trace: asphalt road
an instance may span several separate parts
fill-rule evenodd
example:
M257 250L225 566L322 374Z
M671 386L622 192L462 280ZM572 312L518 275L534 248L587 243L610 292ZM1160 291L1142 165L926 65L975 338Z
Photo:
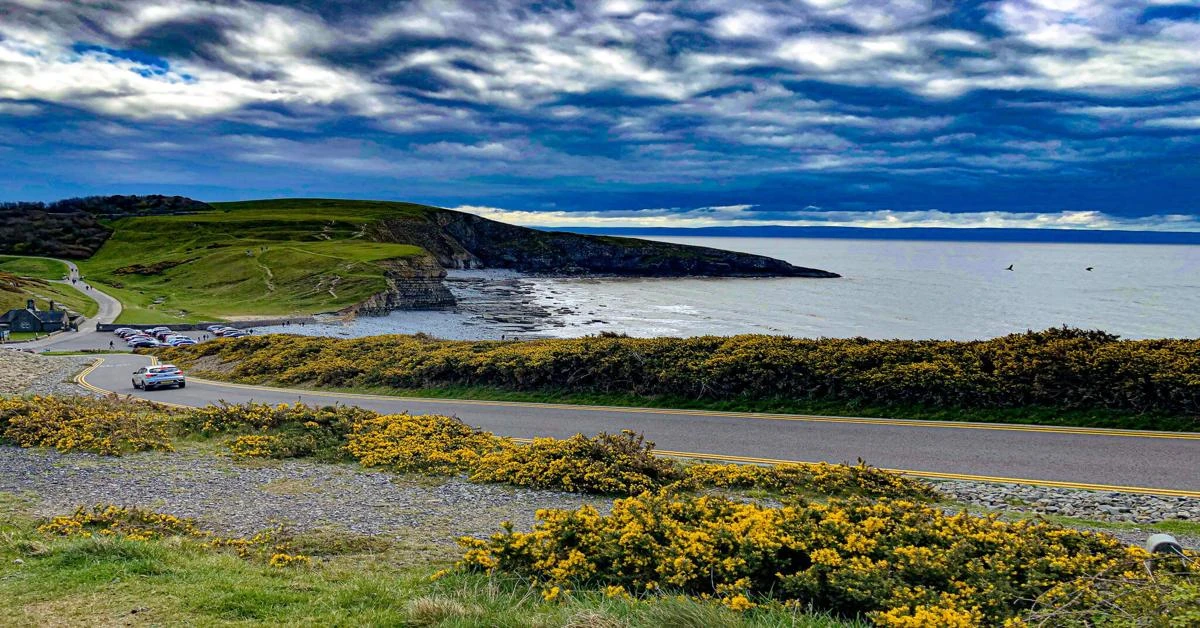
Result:
M449 400L424 400L363 395L318 394L305 391L247 387L192 380L186 388L144 392L131 388L131 373L149 361L145 356L108 355L101 365L86 375L86 383L102 389L170 403L197 406L219 401L296 402L355 405L386 413L432 413L450 415L500 435L522 438L539 436L568 437L575 434L628 429L643 433L662 450L746 462L808 461L853 462L861 458L874 465L930 476L985 480L1014 479L1028 483L1171 494L1185 494L1200 497L1200 434L929 422L787 416Z
M122 313L122 305L117 299L95 288L81 279L77 265L67 260L46 257L62 262L68 266L69 274L66 280L55 281L60 284L69 285L96 301L99 306L97 315L87 320L78 332L60 332L40 340L14 343L9 347L39 351L44 350L73 350L87 348L107 348L107 344L112 338L110 334L100 334L95 331L98 324L112 323Z

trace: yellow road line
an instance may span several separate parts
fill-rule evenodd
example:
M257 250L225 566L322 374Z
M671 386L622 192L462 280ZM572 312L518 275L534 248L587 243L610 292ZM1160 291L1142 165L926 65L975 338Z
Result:
M222 382L192 377L193 382L217 386L276 393L303 394L326 397L383 401L403 400L416 403L449 403L480 406L594 411L616 413L675 415L756 420L799 422L856 424L939 429L955 429L1028 432L1095 436L1181 440L1200 440L1200 433L1096 428L1084 428L962 422L893 419L879 418L710 411L699 410L523 402L393 396L283 388L246 384Z
M905 475L923 478L1041 486L1115 492L1200 498L1200 491L1085 483L952 473L899 469L884 469ZM713 460L747 464L813 464L813 462L707 453L657 450L655 454L665 457L702 460ZM98 358L93 364L76 376L75 381L88 390L102 394L118 394L86 382L86 377L104 362L104 358ZM178 408L192 408L184 405L132 397L138 400ZM534 440L526 438L512 438L513 441L528 444ZM404 398L379 396L383 399L393 400ZM263 390L281 390L262 387ZM151 358L154 364L158 363L155 358Z

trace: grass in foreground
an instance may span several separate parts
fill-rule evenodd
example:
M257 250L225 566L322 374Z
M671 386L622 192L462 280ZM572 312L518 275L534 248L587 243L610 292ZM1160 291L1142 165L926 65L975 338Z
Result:
M411 211L406 204L362 208L357 202L325 206L302 200L270 203L239 203L223 205L221 211L193 215L128 218L113 222L114 234L95 256L80 265L85 275L121 301L125 308L117 323L199 322L248 315L282 316L334 311L361 301L387 287L379 261L423 255L420 247L362 241L361 230L375 215Z
M15 625L101 625L124 624L184 625L400 625L423 626L788 626L816 628L865 625L780 610L758 610L740 615L712 604L674 599L635 601L605 598L601 592L578 592L554 604L543 601L539 590L514 579L455 573L434 583L430 578L440 564L414 564L385 542L346 543L334 536L313 535L305 542L317 561L310 567L277 568L240 559L231 553L206 549L192 541L176 538L145 542L116 539L61 539L38 533L28 503L0 493L0 613Z

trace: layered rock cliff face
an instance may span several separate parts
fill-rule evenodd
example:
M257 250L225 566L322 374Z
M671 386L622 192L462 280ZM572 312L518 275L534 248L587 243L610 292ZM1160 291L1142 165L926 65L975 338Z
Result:
M353 306L343 309L338 313L355 316L383 316L395 310L423 310L448 308L456 305L456 299L443 282L447 272L434 257L421 255L412 257L385 261L379 263L384 269L388 288Z
M651 277L704 276L737 277L799 277L834 278L840 275L822 270L794 266L784 261L757 255L629 238L542 231L507 224L460 212L439 210L423 218L407 217L383 220L370 228L369 237L383 241L418 245L431 252L446 268L503 268L527 272L560 275L600 274Z

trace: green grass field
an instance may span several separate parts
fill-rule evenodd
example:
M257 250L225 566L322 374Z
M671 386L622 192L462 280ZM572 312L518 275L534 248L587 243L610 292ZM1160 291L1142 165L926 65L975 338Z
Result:
M56 260L34 257L0 256L0 271L13 273L20 276L51 280L59 280L66 276L69 268L63 263Z
M24 282L19 290L13 291L6 289L0 290L0 312L5 312L11 309L25 308L28 298L34 298L39 309L48 309L51 300L88 317L94 317L99 312L99 306L96 302L79 291L67 285L37 281Z
M218 204L218 211L203 214L122 219L114 222L115 234L94 257L80 264L84 276L123 302L125 309L118 322L131 323L195 322L250 315L285 316L334 311L359 302L387 287L380 261L424 254L419 247L363 241L363 226L385 215L410 215L424 210L422 205L296 199L281 201Z
M141 542L109 538L67 539L39 534L27 500L0 492L0 623L7 625L97 625L258 626L262 625L379 626L749 626L806 628L864 626L797 611L759 609L740 616L714 604L672 598L632 601L605 598L600 591L578 591L555 603L544 602L538 589L516 580L468 574L451 575L435 582L429 576L452 563L455 553L443 550L443 559L380 539L325 532L301 537L300 542L315 559L313 566L279 569L200 546L199 542L178 538Z

